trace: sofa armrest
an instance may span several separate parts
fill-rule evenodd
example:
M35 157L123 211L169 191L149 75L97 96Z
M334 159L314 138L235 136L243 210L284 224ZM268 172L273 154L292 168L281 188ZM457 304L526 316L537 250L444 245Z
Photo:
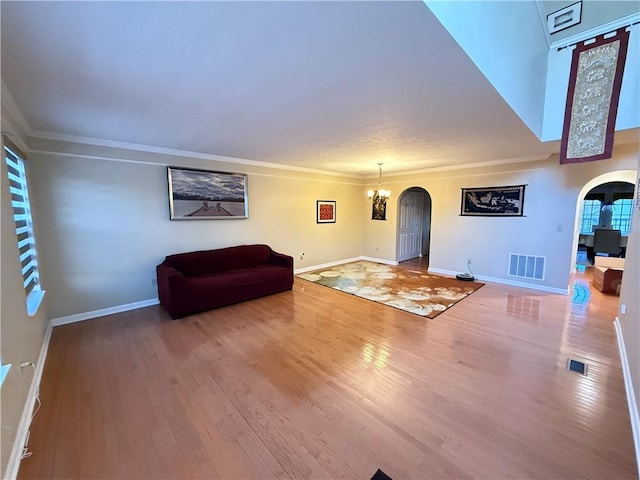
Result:
M282 254L272 251L270 259L270 263L273 263L293 270L293 257L288 255Z
M162 263L156 267L158 294L159 301L163 305L171 312L172 298L171 292L175 289L176 285L183 282L186 278L179 270L164 263Z

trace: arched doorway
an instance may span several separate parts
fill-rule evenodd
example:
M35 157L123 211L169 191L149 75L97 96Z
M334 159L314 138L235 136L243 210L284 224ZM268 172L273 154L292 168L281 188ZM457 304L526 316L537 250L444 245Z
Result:
M431 214L431 198L428 192L422 187L411 187L402 192L399 198L398 205L397 235L396 242L397 247L396 260L400 262L418 257L429 257Z
M577 200L573 247L574 257L572 264L572 271L576 271L576 266L582 263L591 264L590 259L581 262L581 258L585 256L586 247L589 246L589 238L590 222L597 228L605 227L611 228L612 218L610 213L606 216L600 216L601 205L599 209L596 200L602 205L614 203L627 196L633 196L633 190L635 186L636 170L623 170L603 174L589 181L580 191ZM591 215L592 221L588 222L589 213L585 211L585 207L595 209ZM626 195L625 191L631 192Z

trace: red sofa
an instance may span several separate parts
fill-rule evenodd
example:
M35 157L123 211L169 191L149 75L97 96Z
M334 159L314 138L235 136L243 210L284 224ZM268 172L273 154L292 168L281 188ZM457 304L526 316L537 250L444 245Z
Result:
M160 302L174 319L195 313L291 289L293 285L293 258L287 255L276 253L268 245L244 245L219 249L193 252L170 255L156 268L159 298Z

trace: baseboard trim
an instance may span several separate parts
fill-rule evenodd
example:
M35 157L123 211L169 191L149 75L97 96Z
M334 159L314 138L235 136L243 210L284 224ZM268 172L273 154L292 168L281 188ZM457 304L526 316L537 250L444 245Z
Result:
M640 416L633 386L625 344L619 319L617 316L614 321L614 325L616 332L624 381L631 424L636 456L637 468L640 469Z
M52 325L50 321L47 325L45 334L35 369L34 374L28 393L16 434L8 464L3 478L10 480L16 480L32 418L33 412L38 394L44 366L49 346L52 330Z
M345 259L332 262L325 263L303 268L297 269L294 270L294 274L304 273L320 269L333 267L334 266L352 262L357 261L361 259L361 257L352 257L354 258Z
M145 307L159 304L159 300L156 298L137 302L86 312L52 319L50 322L53 327L82 321L132 310Z
M489 282L530 289L552 293L565 295L569 295L569 288L565 289L559 288L514 281L495 277L474 275L477 280ZM456 272L448 270L436 268L429 268L427 272L453 276L461 272Z
M391 265L398 265L398 262L391 261L389 260L363 256L359 256L327 263L302 268L293 270L295 275L296 275L321 269L328 268L335 266L357 261L363 260Z
M362 260L385 264L393 266L395 266L399 265L399 262L384 259L365 256L362 256L358 259Z

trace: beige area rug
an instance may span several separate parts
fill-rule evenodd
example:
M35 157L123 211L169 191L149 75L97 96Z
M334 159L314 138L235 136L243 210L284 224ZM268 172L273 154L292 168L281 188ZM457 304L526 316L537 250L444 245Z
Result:
M358 261L322 270L296 275L300 278L325 286L422 316L429 318L435 317L485 284L477 282L462 281L452 278L366 261Z

